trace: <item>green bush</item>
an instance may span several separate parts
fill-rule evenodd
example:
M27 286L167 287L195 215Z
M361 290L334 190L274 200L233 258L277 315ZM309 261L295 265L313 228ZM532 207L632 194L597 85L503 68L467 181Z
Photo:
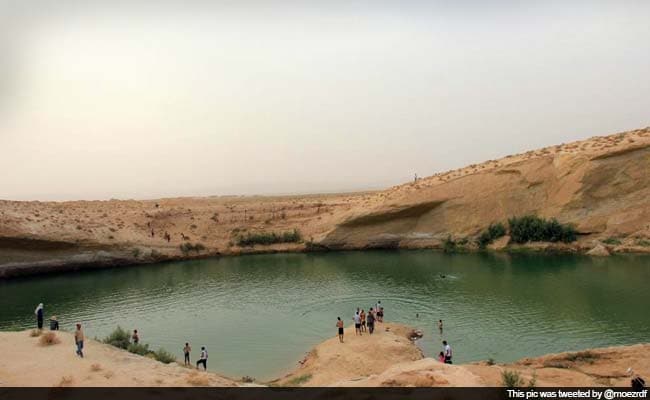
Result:
M153 353L155 359L160 362L167 364L176 361L176 357L172 354L168 352L165 349L161 348L159 350Z
M128 346L127 350L132 353L144 356L150 352L148 344L132 343Z
M199 253L204 250L205 250L205 246L201 243L192 244L188 242L185 242L180 245L180 250L186 255L192 251Z
M524 381L521 377L518 372L514 371L504 370L501 375L502 377L502 383L504 387L511 388L515 388L520 387L524 385Z
M478 244L480 248L484 248L495 240L505 235L506 233L506 229L503 223L494 223L489 225L489 226L486 230L482 232L478 239Z
M615 237L610 237L602 241L603 243L611 245L618 245L622 244L621 240Z
M443 242L443 248L444 252L454 252L456 249L456 243L453 238L449 234L446 239Z
M126 331L119 326L110 334L110 335L103 339L103 343L111 345L125 350L129 348L130 344L130 339L131 335L129 331Z
M514 217L509 219L510 235L512 239L515 243L524 243L532 241L555 242L563 242L568 243L576 240L577 234L575 228L571 225L559 223L556 219L547 220L533 215L528 215L521 217Z
M293 231L289 231L282 233L270 233L266 232L254 233L249 233L245 236L239 236L238 241L238 246L250 246L258 244L263 245L269 245L279 243L297 243L301 241L301 236L298 230L294 229Z

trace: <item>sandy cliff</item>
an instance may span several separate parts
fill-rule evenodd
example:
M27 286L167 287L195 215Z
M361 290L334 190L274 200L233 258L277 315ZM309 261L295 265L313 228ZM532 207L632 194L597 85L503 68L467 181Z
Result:
M145 201L126 200L57 202L30 202L0 201L0 277L52 270L150 262L168 258L185 258L224 254L277 251L300 251L312 249L413 248L439 248L448 236L467 243L470 250L477 235L491 223L526 214L557 218L560 222L575 224L580 235L577 242L569 245L530 244L526 247L538 249L550 248L604 255L614 252L650 252L650 128L638 130L540 149L439 174L380 192L305 196L176 198ZM281 233L298 228L303 238L302 243L283 243L271 245L239 246L237 238L250 232ZM192 245L201 244L204 248L182 252L183 243ZM499 245L501 249L511 247L507 242Z

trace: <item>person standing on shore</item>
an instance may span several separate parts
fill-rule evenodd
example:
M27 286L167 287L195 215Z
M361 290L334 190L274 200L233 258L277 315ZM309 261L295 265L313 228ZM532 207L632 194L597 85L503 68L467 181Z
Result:
M80 323L76 323L76 330L74 335L76 347L77 347L76 354L82 358L84 357L83 353L84 335Z
M362 332L366 331L366 314L364 310L362 309L360 314L361 324L361 330Z
M355 336L357 335L361 335L361 321L360 317L359 312L358 310L353 317L353 319L355 326Z
M137 345L139 342L139 337L137 329L134 329L132 337L133 343Z
M190 356L191 348L190 344L186 342L184 348L183 347L184 359L184 364L187 365L191 365Z
M337 321L336 325L338 329L338 336L341 343L345 342L344 341L344 326L343 322L340 317L337 317Z
M370 309L367 316L367 324L369 335L370 333L371 336L374 331L375 316L372 308L370 308Z
M451 347L447 342L445 339L442 343L443 343L444 363L448 364L452 364L452 351Z
M39 330L42 329L43 325L44 315L43 307L44 307L43 303L39 303L35 311L35 314L37 318L37 327Z
M204 368L204 370L207 370L207 363L208 355L207 351L203 345L201 348L201 351L200 358L197 362L196 365L197 369L199 369L199 365L202 364Z

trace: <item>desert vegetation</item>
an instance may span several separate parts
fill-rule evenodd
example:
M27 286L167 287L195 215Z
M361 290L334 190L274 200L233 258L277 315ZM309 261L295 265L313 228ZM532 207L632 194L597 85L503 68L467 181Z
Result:
M510 235L513 242L518 243L524 243L536 241L543 242L560 242L569 243L577 240L577 233L574 227L568 224L562 224L555 219L547 220L534 215L527 215L520 217L513 217L508 220Z
M477 241L479 248L484 249L487 245L491 244L494 240L506 235L506 229L503 223L499 222L490 224L488 228L479 235Z
M148 344L140 343L131 343L131 332L125 330L119 326L104 339L103 338L103 343L111 345L138 355L150 357L166 364L176 361L176 357L172 354L162 348L155 351L150 350Z
M300 243L302 238L300 233L296 228L292 231L287 231L282 233L268 232L248 233L245 235L239 235L237 242L239 246L252 246L257 244L262 245L268 245L280 243Z

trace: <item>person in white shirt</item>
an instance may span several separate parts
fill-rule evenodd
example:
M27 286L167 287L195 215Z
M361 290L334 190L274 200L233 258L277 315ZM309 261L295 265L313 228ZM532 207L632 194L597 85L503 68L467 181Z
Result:
M443 346L444 362L447 364L452 364L452 351L451 346L446 342L448 341L443 341Z
M355 335L361 335L361 318L358 311L357 311L353 317L354 322L355 326Z
M200 359L196 362L197 369L199 369L199 365L202 364L204 368L204 370L207 370L207 363L208 355L207 351L205 347L201 347Z

